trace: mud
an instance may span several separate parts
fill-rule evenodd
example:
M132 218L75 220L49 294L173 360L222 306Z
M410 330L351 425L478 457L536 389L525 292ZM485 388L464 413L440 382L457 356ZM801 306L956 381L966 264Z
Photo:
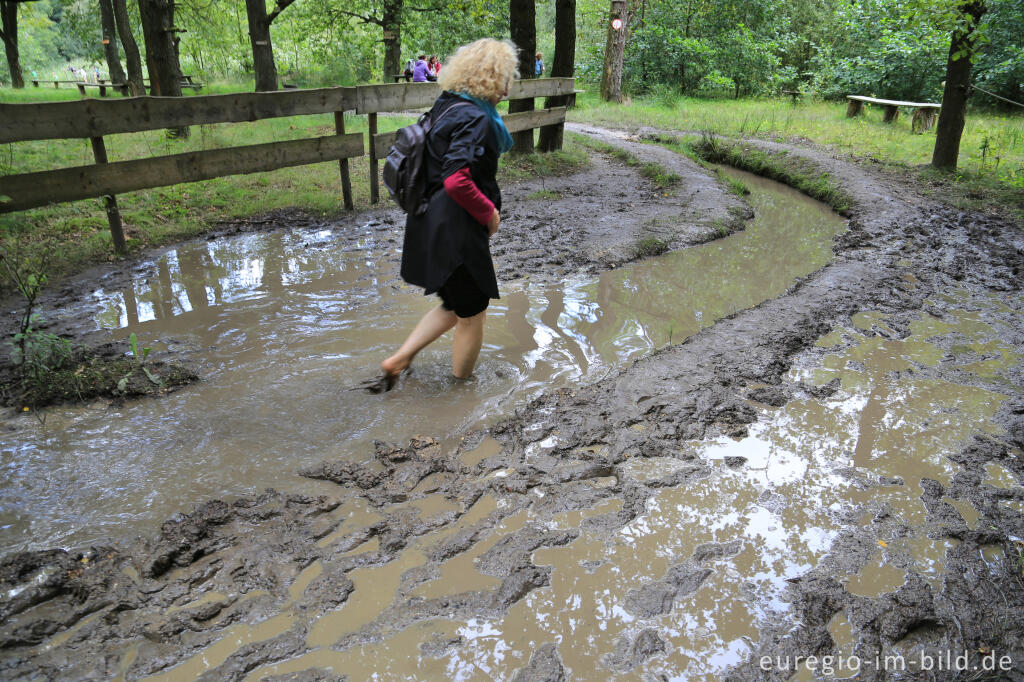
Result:
M0 563L0 665L5 678L325 679L475 677L529 680L588 679L809 679L850 676L796 668L793 657L841 655L862 662L859 679L934 679L911 662L964 653L970 667L936 679L979 679L988 654L1010 662L992 678L1024 680L1024 510L1024 398L1021 394L1024 321L1020 288L1024 246L1019 227L951 210L891 178L819 151L751 141L805 157L835 178L854 199L849 229L834 240L835 259L767 301L739 310L602 378L544 393L485 431L470 432L454 442L426 434L405 442L377 443L367 464L328 458L301 471L334 491L318 497L270 492L229 502L211 501L169 521L150 539L78 551L49 550L14 554ZM580 241L553 244L554 258L504 251L503 273L558 278L560 269L611 269L638 236L653 229L643 204L619 225L583 220ZM518 214L503 238L535 234L545 248L556 230L533 224ZM708 223L670 235L676 247L703 240ZM585 132L645 154L645 146L588 127ZM876 663L899 654L908 664L905 672ZM609 247L600 240L621 227L625 236ZM538 186L520 186L515 211Z

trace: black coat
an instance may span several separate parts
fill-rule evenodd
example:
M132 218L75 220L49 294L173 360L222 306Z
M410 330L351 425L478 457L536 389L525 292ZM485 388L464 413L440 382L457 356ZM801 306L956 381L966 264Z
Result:
M472 179L483 193L500 209L501 195L496 179L499 151L496 137L487 114L478 106L446 90L436 101L432 110L432 119L438 121L427 137L426 171L429 202L427 210L421 216L407 215L401 269L401 276L408 283L424 287L426 295L436 292L460 265L464 265L483 294L493 298L499 298L495 272L489 249L488 230L449 197L443 186L444 179L465 167L469 168ZM436 116L451 106L457 106L439 120Z

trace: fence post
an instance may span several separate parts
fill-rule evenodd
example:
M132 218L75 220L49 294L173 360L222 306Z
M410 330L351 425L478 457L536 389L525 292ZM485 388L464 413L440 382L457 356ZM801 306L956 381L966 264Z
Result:
M378 170L377 159L374 138L377 133L377 113L368 113L368 121L370 177L370 202L374 204L379 203Z
M340 174L342 187L344 205L347 210L353 210L354 206L353 201L348 160L347 158L339 159ZM337 135L345 135L344 111L336 111L334 115L336 131Z
M126 245L120 216L115 195L106 195L104 199L110 229L115 250L119 254L126 252ZM91 142L95 160L97 164L104 164L108 163L103 137L92 137Z

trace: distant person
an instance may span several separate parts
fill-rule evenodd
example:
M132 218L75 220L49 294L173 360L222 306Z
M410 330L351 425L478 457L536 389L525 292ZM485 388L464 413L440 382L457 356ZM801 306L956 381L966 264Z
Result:
M542 76L544 73L544 64L541 52L537 52L535 58L535 76L538 77Z
M453 328L452 373L458 380L471 377L482 345L486 312L491 298L498 298L497 282L488 239L497 232L500 221L501 194L496 177L499 156L512 148L513 140L495 106L507 93L517 74L517 48L509 41L481 39L460 48L449 60L439 81L444 90L433 105L432 115L437 124L428 133L424 163L429 197L427 209L422 215L408 214L402 253L401 276L408 283L423 287L427 295L437 293L442 302L424 315L397 351L381 363L383 375L375 390L390 390L419 351Z
M441 65L440 61L436 55L431 55L428 61L429 73L434 76L433 80L436 80L439 75L441 69ZM429 74L428 77L429 80Z
M99 83L101 74L99 67L97 65L94 70L95 78L97 83Z
M406 64L405 68L403 72L403 76L408 83L413 76L415 64L415 59L409 59Z
M426 60L426 55L421 55L417 56L417 60L414 66L413 75L413 82L428 82L429 69Z

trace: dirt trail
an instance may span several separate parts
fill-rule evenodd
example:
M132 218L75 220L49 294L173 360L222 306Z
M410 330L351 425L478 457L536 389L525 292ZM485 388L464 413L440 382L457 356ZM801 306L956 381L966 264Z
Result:
M1021 394L1024 327L1020 289L1024 244L1019 227L951 210L886 177L819 151L751 141L805 157L830 173L855 200L848 231L836 239L836 260L777 298L734 315L591 385L546 394L487 433L468 434L454 453L427 436L405 444L378 444L373 467L328 460L302 474L338 484L338 498L286 496L271 492L233 502L213 502L167 522L157 538L73 555L59 550L16 555L0 562L0 666L5 678L140 678L151 675L214 679L361 679L374 670L388 679L462 675L537 680L650 675L664 679L788 679L795 671L780 658L839 653L863 662L863 679L908 679L871 665L877 654L968 651L971 666L991 651L1012 661L1002 678L1024 680L1024 587L1016 558L1024 540L1024 399ZM636 173L601 159L590 173L610 175L641 200L611 221L584 221L587 231L568 234L562 215L609 215L608 204L590 194L585 210L573 206L573 191L587 184L588 175L543 183L563 197L555 207L525 198L542 187L536 181L513 189L508 233L494 245L505 261L504 277L550 270L604 269L629 258L629 246L672 214L692 217L670 237L676 247L703 240L734 203L688 161L588 125L578 130L687 172L673 200L629 190ZM866 374L872 378L855 442L835 447L849 462L817 462L826 485L794 507L783 484L754 481L783 467L734 450L735 439L748 444L805 410L822 409ZM948 457L885 468L880 448L858 449L882 438L887 406L908 404L922 385L972 399L925 402L922 431L939 434L919 447L948 447ZM737 514L764 514L796 530L776 549L733 526ZM902 539L932 541L923 551L943 566L928 573ZM761 555L790 561L790 572L765 569ZM533 239L540 253L511 250L518 239ZM822 416L820 439L837 428ZM978 433L964 414L988 425ZM716 193L705 207L692 199Z

